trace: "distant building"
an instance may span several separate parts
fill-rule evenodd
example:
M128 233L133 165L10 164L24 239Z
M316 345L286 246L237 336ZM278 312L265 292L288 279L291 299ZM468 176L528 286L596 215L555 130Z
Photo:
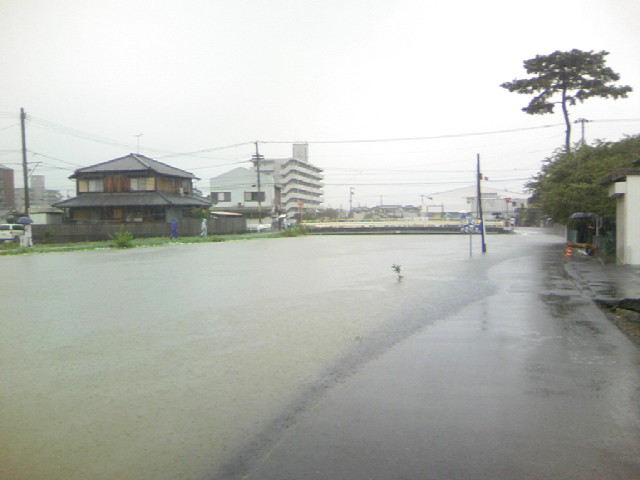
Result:
M420 215L420 208L415 206L389 205L380 205L371 208L370 212L371 218L378 219L397 219L418 218Z
M213 210L225 210L244 214L248 218L257 218L260 214L274 216L285 215L292 219L301 209L318 208L323 202L323 178L321 169L308 162L308 145L303 143L293 144L293 153L291 158L265 158L260 160L260 192L258 192L258 169L237 168L211 179L211 198L214 204ZM257 201L260 193L261 202Z
M308 143L295 143L293 147L292 157L280 159L264 159L261 163L261 172L272 176L276 185L281 189L281 207L284 213L290 218L294 217L301 207L306 208L318 208L323 202L323 179L322 170L309 162L308 155Z
M473 185L429 195L425 198L423 207L426 216L430 218L453 218L458 216L463 212L475 215L477 211L477 186ZM505 217L514 215L518 209L526 207L528 201L524 195L482 186L482 206L485 217L492 215Z
M14 173L13 169L0 165L0 213L12 211L15 207L15 196Z
M31 175L29 181L29 194L30 212L45 210L51 208L51 205L62 200L62 196L60 191L46 189L45 184L45 175ZM24 188L20 187L15 189L16 195L16 199L15 203L17 211L24 212Z
M492 215L496 217L507 218L515 217L522 209L527 207L527 199L521 196L516 197L517 194L510 194L507 192L501 192L484 188L482 190L482 207L485 217ZM471 207L470 211L474 214L477 210L477 193L476 196L469 197L469 203Z
M243 167L239 167L215 177L210 180L211 191L212 211L238 213L248 219L248 223L271 223L274 217L280 213L281 207L281 188L276 185L272 176L260 173L260 188L258 189L257 171Z

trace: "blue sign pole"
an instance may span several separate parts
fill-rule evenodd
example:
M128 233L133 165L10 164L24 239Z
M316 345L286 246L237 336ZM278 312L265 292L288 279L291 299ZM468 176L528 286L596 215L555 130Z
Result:
M467 228L469 235L469 237L470 257L472 257L472 247L473 241L472 243L473 231L473 219L470 215L468 218L467 216Z

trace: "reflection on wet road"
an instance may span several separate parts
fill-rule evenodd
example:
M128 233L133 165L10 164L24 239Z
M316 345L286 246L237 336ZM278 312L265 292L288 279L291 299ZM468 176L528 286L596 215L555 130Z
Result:
M303 478L307 479L362 478L380 480L392 478L537 479L625 479L640 477L640 413L637 408L640 394L640 364L638 351L565 276L556 246L538 246L518 256L504 259L488 268L488 278L496 284L495 291L416 333L368 364L346 382L329 392L310 414L301 417L278 441L263 453L262 458L245 469L246 478L265 480Z

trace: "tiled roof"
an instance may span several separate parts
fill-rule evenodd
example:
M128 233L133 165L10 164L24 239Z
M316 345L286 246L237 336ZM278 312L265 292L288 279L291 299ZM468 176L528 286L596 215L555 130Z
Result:
M85 193L73 198L56 203L53 205L59 208L90 207L114 207L137 206L184 206L207 207L212 204L204 198L189 196L185 196L170 194L159 192L143 192L141 193Z
M119 172L143 172L152 171L161 175L194 179L196 178L193 174L147 157L143 155L133 153L126 156L122 157L87 167L77 169L70 178L76 178L79 174L96 173Z

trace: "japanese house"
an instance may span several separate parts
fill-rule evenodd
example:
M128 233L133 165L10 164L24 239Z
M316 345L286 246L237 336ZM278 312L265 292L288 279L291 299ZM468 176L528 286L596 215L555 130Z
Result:
M66 220L72 222L167 222L174 218L182 218L190 215L194 208L209 208L211 202L193 193L193 180L197 179L193 174L141 155L133 153L123 157L76 170L69 178L76 180L76 197L53 204L64 210Z

